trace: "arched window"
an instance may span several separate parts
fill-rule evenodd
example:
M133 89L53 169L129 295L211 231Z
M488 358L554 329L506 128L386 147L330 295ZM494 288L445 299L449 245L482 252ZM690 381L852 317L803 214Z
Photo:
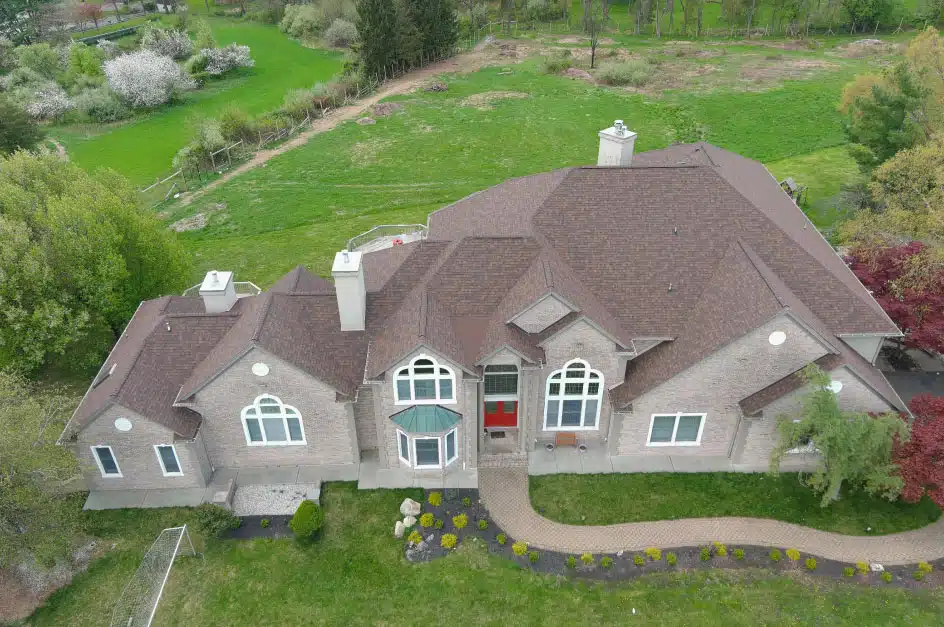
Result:
M592 430L598 428L603 392L603 378L600 372L590 369L589 364L582 360L572 360L564 365L562 369L553 372L547 380L545 416L545 430Z
M455 376L451 368L441 365L432 357L425 355L420 355L412 360L409 365L397 371L395 375L395 404L422 404L455 403Z
M248 446L275 446L302 445L306 444L302 421L297 409L291 406L283 404L279 398L265 394L256 398L253 404L244 408L241 417Z

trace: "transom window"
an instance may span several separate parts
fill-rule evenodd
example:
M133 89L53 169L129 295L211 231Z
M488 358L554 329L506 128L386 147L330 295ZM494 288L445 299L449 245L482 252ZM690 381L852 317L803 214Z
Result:
M103 445L91 447L94 456L99 469L103 477L123 477L111 446Z
M654 414L651 420L647 446L699 446L704 424L705 414L680 413L673 414Z
M302 421L297 409L291 406L283 404L279 398L269 395L262 395L257 397L252 405L245 407L242 411L242 421L248 446L275 446L302 445L306 444Z
M182 476L183 474L176 451L175 446L171 445L155 445L155 451L162 469L164 476Z
M514 365L486 365L484 372L484 394L488 397L508 397L513 400L517 398L518 392L518 368Z
M449 465L458 458L457 435L457 430L453 429L440 436L416 436L397 430L399 460L416 469L439 469Z
M426 404L455 403L455 376L451 368L440 364L432 357L425 355L420 355L412 360L409 365L397 371L395 375L395 403L400 405L407 404Z
M603 392L603 377L601 373L591 369L585 360L573 360L564 365L562 369L553 372L547 380L545 416L545 430L594 430L598 428Z

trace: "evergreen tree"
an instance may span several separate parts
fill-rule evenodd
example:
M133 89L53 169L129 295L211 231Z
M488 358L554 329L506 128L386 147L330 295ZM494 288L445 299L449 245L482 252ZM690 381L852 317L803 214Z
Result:
M357 9L358 51L362 70L367 77L381 77L395 67L400 57L399 50L399 21L396 8L392 0L358 0Z

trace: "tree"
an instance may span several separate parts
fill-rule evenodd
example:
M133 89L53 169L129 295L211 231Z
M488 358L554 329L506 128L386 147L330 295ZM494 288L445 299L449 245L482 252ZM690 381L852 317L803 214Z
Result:
M193 88L195 83L178 64L169 57L161 55L149 49L143 49L119 56L104 63L103 69L110 88L130 106L135 108L154 107L167 102L180 91Z
M854 248L845 260L850 268L904 334L902 342L906 347L944 352L944 264L938 251L931 250L919 241L892 247L861 245Z
M922 84L927 88L930 94L927 104L927 112L931 127L937 132L944 132L944 37L934 28L929 26L911 41L906 51L906 56L912 69L921 79ZM944 0L940 3L944 7Z
M421 43L422 56L428 59L436 59L448 54L454 49L458 35L458 27L455 7L451 0L406 0L405 7L409 21L416 27Z
M75 476L79 469L74 455L66 448L56 445L56 441L78 400L60 388L38 388L23 377L6 371L0 371L0 461L0 568L26 552L32 553L42 562L49 562L69 549L78 530L80 509L73 499L61 494L58 489L62 483Z
M799 421L792 416L778 416L779 440L771 455L770 472L779 473L780 464L787 451L806 446L814 446L819 456L818 467L805 480L807 485L822 496L821 505L825 507L840 498L841 487L845 483L890 500L898 499L903 483L896 464L891 460L895 441L908 442L909 426L894 413L875 416L861 412L847 412L840 409L836 394L829 389L830 376L812 363L803 370L802 375L810 388L803 400Z
M841 4L849 19L851 32L855 32L856 27L861 27L861 30L876 28L880 24L889 22L893 7L891 0L842 0Z
M23 108L12 102L2 94L0 94L0 156L22 149L30 149L44 137L44 133L33 121Z
M164 228L151 213L138 209L135 202L135 192L126 179L107 169L91 174L50 154L35 155L21 152L0 160L0 365L30 372L51 361L86 370L96 367L142 300L164 294L178 292L188 274L189 260L173 233Z
M398 59L397 30L398 17L393 3L388 0L359 0L357 4L358 18L357 22L358 38L357 50L362 68L367 77L382 77L386 70L393 68Z
M103 18L104 12L101 5L90 3L83 3L78 6L77 13L80 20L85 21L92 21L95 28L98 28L99 20Z
M41 21L44 7L57 5L57 0L3 0L0 4L0 32L4 32L15 44L33 43L39 35L42 27Z
M911 438L906 442L896 443L894 461L899 466L904 485L900 497L907 502L917 503L926 493L938 507L944 508L944 397L937 397L930 395L920 395L911 400L909 408L914 417L911 427Z
M584 0L584 28L590 40L591 54L591 69L595 68L595 57L600 37L605 25L606 19L604 15L601 1L597 0Z

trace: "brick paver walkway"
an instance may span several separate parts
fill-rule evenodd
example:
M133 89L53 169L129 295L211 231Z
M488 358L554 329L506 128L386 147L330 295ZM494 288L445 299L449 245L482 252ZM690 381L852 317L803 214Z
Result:
M849 536L820 531L793 524L766 519L730 517L632 523L603 526L577 526L552 522L535 512L529 500L527 468L480 468L479 473L480 495L491 516L512 539L525 541L534 547L576 554L642 550L648 547L667 548L702 545L715 541L731 545L763 545L782 548L795 548L804 553L847 562L866 561L892 565L944 558L944 518L922 529L891 535L867 537Z

